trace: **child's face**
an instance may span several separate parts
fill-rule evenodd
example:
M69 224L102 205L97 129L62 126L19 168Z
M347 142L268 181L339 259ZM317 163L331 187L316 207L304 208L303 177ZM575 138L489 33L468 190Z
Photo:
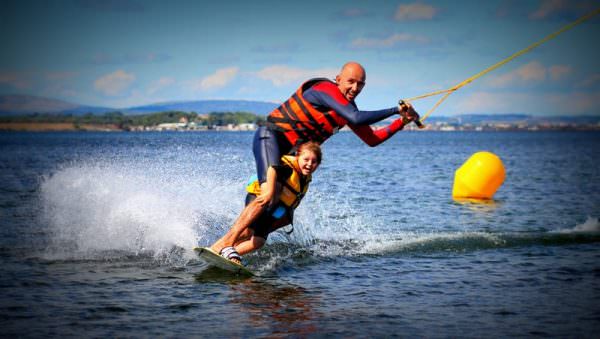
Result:
M317 157L312 151L304 150L297 156L299 168L300 168L302 175L306 176L314 172L317 168L319 164L317 161Z

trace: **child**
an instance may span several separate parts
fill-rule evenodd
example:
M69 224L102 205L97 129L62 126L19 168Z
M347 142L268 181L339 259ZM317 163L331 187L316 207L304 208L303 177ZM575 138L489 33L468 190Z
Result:
M262 247L265 243L269 233L292 223L294 211L307 191L311 179L311 175L317 168L321 162L322 154L319 144L315 142L307 142L299 146L295 156L284 155L281 159L281 165L273 165L268 168L266 182L262 185L256 180L250 183L247 188L246 206L254 200L259 199L271 202L254 220L246 229L236 230L232 227L228 233L211 246L212 250L235 263L241 264L241 255L249 253ZM224 246L225 239L233 237L233 246Z

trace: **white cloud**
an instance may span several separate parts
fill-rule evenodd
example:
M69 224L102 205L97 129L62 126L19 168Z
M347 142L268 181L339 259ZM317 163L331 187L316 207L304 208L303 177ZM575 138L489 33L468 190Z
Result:
M110 96L118 96L123 94L130 86L134 81L136 77L132 74L126 72L122 70L117 70L117 71L103 76L97 79L94 83L94 88L105 95Z
M430 20L438 13L438 9L433 6L418 2L416 3L399 5L394 16L395 21L416 20Z
M521 67L516 70L516 75L521 79L525 81L541 81L545 80L547 71L545 67L540 63L536 61L527 64Z
M161 78L153 82L148 86L147 91L146 91L148 95L152 95L163 89L167 88L175 83L175 79L170 77L161 77Z
M67 84L63 84L59 82L56 82L51 84L45 88L41 91L41 95L45 97L56 98L76 98L79 94L72 86Z
M540 7L530 14L529 17L531 19L542 19L547 17L553 14L561 11L567 7L567 2L564 0L550 0L541 2Z
M354 18L363 17L368 15L368 11L358 8L347 8L340 13L341 16L347 18Z
M100 65L113 65L136 64L143 64L160 63L168 61L172 58L170 55L163 53L155 53L137 54L133 53L123 54L118 54L98 53L92 57L92 63Z
M533 61L520 67L515 70L498 76L492 77L489 81L490 84L497 87L503 87L518 84L524 82L535 82L542 81L546 79L547 70L541 63L537 61Z
M274 65L262 69L255 74L260 78L271 82L276 86L283 86L295 83L297 84L310 78L321 77L334 78L338 71L339 70L330 68L324 69L306 69L294 68L282 65Z
M47 72L45 75L45 79L51 81L60 81L69 80L74 78L78 76L78 72L66 71L62 72Z
M502 112L508 113L516 111L514 110L519 110L517 106L513 106L516 99L512 92L509 94L505 93L476 92L467 96L462 102L457 105L463 113L479 113Z
M600 84L600 73L594 73L587 76L587 77L577 84L577 87L582 88L590 88Z
M428 41L426 38L421 37L405 33L397 33L388 37L382 38L360 38L356 39L351 42L351 47L356 48L390 48L395 47L398 43L410 41L423 43Z
M194 86L196 90L206 91L215 90L224 87L232 81L236 76L239 72L239 67L231 67L219 69L214 73L208 76L203 78Z
M554 65L549 68L549 73L552 80L560 80L564 78L566 76L571 74L572 72L572 67L567 65Z
M597 114L600 110L600 105L597 99L600 95L598 91L594 93L573 91L564 93L535 93L513 92L491 93L493 92L476 92L468 96L457 103L456 107L460 107L461 113L518 113L552 115L587 114Z
M25 79L25 77L19 74L11 72L7 72L9 73L0 73L0 84L5 84L17 89L22 90L31 88L31 85L29 81Z
M63 71L59 72L46 72L43 76L45 84L45 88L41 89L41 95L46 97L61 98L76 98L80 93L76 90L77 86L73 83L75 79L79 76L79 72L69 71Z
M574 92L562 93L555 93L547 95L543 99L550 105L559 109L561 114L569 115L572 114L593 114L597 115L600 110L600 103L597 101L600 96L600 91L592 92L588 92L572 91Z
M546 0L540 1L539 6L534 11L529 14L529 19L536 20L551 18L573 18L578 17L586 13L590 13L597 8L597 4L594 4L594 1L583 1L561 0Z
M580 112L589 114L593 114L597 115L600 111L600 105L598 99L600 96L600 90L592 93L581 92L577 92L561 101L562 105L567 105L571 102L574 102L573 107L575 113ZM569 111L565 111L565 113L570 113Z

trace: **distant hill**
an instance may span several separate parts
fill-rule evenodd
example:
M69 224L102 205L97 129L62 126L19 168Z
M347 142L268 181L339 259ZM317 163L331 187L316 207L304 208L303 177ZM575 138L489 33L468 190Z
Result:
M5 114L24 114L34 112L45 113L61 111L77 108L77 105L63 101L46 98L22 95L6 95L4 96L0 96L0 113Z
M199 101L188 101L176 102L160 103L149 105L128 108L122 111L128 114L142 114L165 111L175 111L194 112L201 114L216 112L248 112L260 115L266 115L279 105L278 104L266 102L258 101L232 100L203 100Z
M535 118L533 116L525 114L511 113L505 114L465 114L450 116L433 116L427 120L433 122L440 122L462 124L470 124L493 123L511 122L524 121L528 121Z
M529 124L549 122L554 123L596 124L600 122L600 115L592 116L541 116L516 113L508 113L504 114L467 114L451 116L433 116L427 119L427 123L444 123L456 125L472 124L473 125L491 124L508 123L529 123Z
M96 114L102 114L108 112L120 111L125 114L143 114L166 111L172 111L195 112L199 114L203 114L213 112L248 112L260 115L266 115L278 105L273 103L258 101L232 100L211 100L189 101L159 103L148 105L125 108L97 107L84 105L43 97L24 95L0 95L0 116L13 115L23 115L35 113L68 114L77 115L81 115L89 113Z
M168 111L194 112L200 114L215 112L247 112L265 116L279 105L275 103L258 101L234 100L210 100L167 102L126 108L117 108L89 106L43 97L23 95L0 95L0 116L17 115L28 115L34 113L64 114L81 115L89 113L96 114L119 111L127 115L147 114ZM506 123L528 123L559 122L581 124L600 124L600 115L590 116L537 116L519 113L510 113L508 114L468 114L449 116L433 116L427 119L427 123L443 123L455 125L470 124L474 125Z
M0 115L20 115L36 113L50 113L71 114L76 115L88 113L101 113L113 110L112 108L88 106L72 103L60 100L42 97L25 95L0 95Z

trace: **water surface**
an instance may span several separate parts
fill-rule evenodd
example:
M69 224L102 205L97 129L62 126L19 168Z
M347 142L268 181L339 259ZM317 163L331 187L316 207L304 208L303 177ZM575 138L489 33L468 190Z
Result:
M252 133L0 133L0 333L4 336L230 336L358 336L447 337L518 336L593 337L600 329L600 168L600 134L577 132L401 133L379 147L369 148L351 133L340 133L324 144L324 162L315 175L310 191L296 213L295 230L290 237L280 232L272 235L266 248L244 259L257 276L249 279L230 277L208 268L194 257L192 247L209 245L227 230L243 206L244 184L255 169L250 148ZM454 171L474 152L484 150L498 154L506 168L506 180L491 203L454 202L451 197Z

